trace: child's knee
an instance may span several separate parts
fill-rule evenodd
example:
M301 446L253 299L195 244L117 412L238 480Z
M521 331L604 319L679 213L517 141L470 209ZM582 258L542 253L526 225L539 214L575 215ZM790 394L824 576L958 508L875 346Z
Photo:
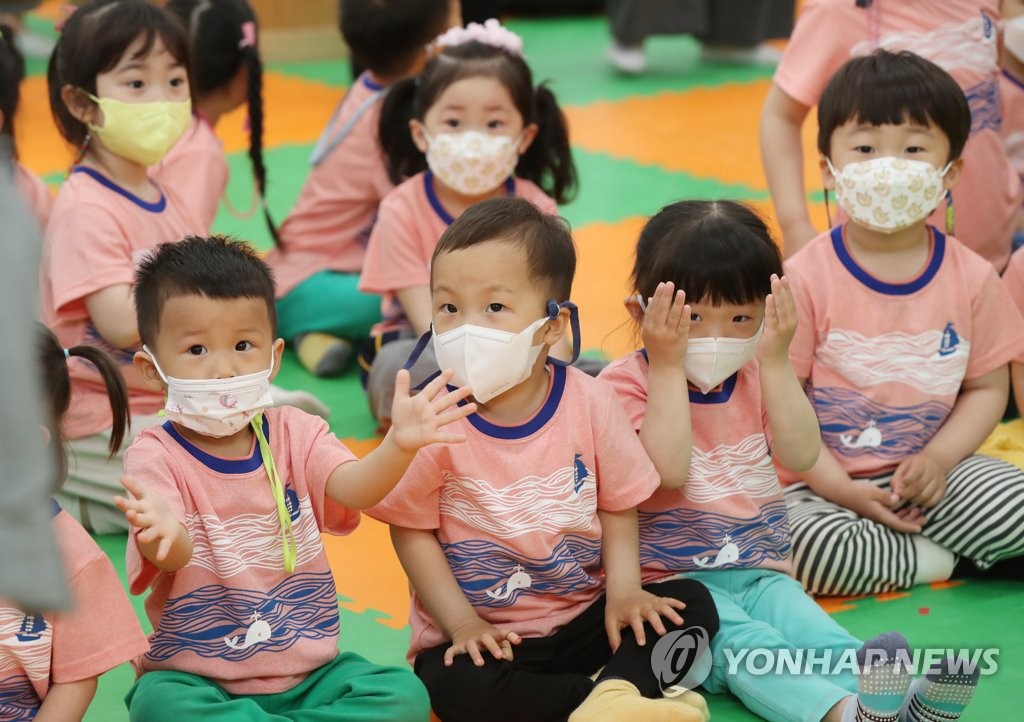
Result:
M387 714L386 719L404 722L427 722L430 718L431 704L427 689L419 677L407 669L394 667L382 670L378 676L381 683L381 694L388 700L384 704Z
M176 671L153 671L143 674L126 695L125 700L131 722L178 722L188 717L188 710L195 710L230 699L226 692L208 680L198 676Z

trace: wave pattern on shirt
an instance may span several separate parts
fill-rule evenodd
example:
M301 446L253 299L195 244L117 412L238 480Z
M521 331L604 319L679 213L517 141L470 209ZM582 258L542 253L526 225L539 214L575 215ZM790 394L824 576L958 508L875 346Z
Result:
M721 444L706 452L693 448L689 477L682 492L688 500L694 503L706 504L741 493L756 498L768 497L780 493L780 483L770 458L766 437L762 434L753 434L735 445Z

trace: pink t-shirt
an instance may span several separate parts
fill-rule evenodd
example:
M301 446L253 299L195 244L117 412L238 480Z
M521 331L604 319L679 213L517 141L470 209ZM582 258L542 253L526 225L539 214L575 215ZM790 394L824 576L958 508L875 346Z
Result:
M807 392L816 412L824 441L851 477L869 477L891 473L901 460L922 450L949 416L964 381L985 375L1024 353L1024 322L992 266L957 241L932 228L931 256L919 276L904 283L886 283L868 274L849 253L841 226L817 237L787 261L786 268L797 305L799 324L789 352L797 377L807 380Z
M33 719L51 685L78 681L98 676L146 651L147 641L118 576L109 559L77 521L53 502L55 514L52 525L61 555L74 606L71 612L41 615L29 613L0 603L0 721Z
M193 118L191 126L160 163L150 170L153 179L164 187L173 189L178 195L199 218L207 231L211 228L229 180L229 167L224 154L223 145L208 122L197 116Z
M1024 252L1018 250L1012 255L1006 270L1003 275L1002 279L1009 293L1020 312L1024 315ZM1017 359L1023 362L1024 359Z
M284 572L280 521L256 440L246 458L226 459L210 455L185 440L170 423L143 431L123 456L125 472L162 496L175 516L187 529L194 550L189 563L175 573L163 573L140 555L133 530L126 552L130 592L138 594L151 587L145 606L154 629L149 652L135 662L141 673L160 669L181 671L209 678L232 694L264 694L285 692L336 655L339 630L337 594L320 535L321 530L343 535L355 529L360 516L325 497L326 484L333 470L356 458L329 430L324 420L287 406L264 412L264 427L285 492L297 548L297 563L292 575Z
M757 360L745 365L718 388L705 395L693 389L688 392L692 429L692 457L688 479L682 489L660 489L639 507L641 564L645 584L679 572L728 568L766 568L790 574L791 537L781 486L770 456L770 431L763 405ZM625 407L636 432L640 431L647 408L649 367L645 351L638 351L607 366L598 377L610 384Z
M133 353L140 347L125 349L114 348L101 337L89 318L84 299L98 291L120 284L132 284L135 265L140 256L160 243L179 240L185 235L206 233L203 224L172 189L162 187L162 198L154 203L145 202L90 168L78 167L64 183L57 197L44 239L40 271L41 315L43 322L52 329L64 348L86 343L107 351L120 366L129 390L132 414L153 414L163 405L163 395L145 386L132 364ZM107 392L100 377L92 365L74 357L68 364L73 384L71 408L65 417L64 430L68 438L75 439L95 434L109 428L112 422Z
M460 587L481 618L528 638L550 636L590 606L604 591L601 557L602 528L597 511L626 511L647 499L659 484L658 476L611 389L575 369L549 365L552 382L547 399L535 416L518 427L498 426L475 414L454 424L452 429L467 435L466 443L428 446L419 452L398 486L370 514L388 523L408 528L434 531ZM421 651L444 643L448 638L413 593L411 613L410 662Z
M1022 198L1021 184L1008 159L1000 136L1001 120L996 20L999 16L999 1L991 0L933 2L929 0L906 0L871 3L868 8L860 8L851 0L806 0L773 82L791 98L813 108L833 74L852 56L867 54L880 47L890 50L910 50L938 64L957 80L969 101L972 117L971 134L963 153L964 165L960 180L952 192L955 205L957 235L965 244L985 257L1000 271L1006 264ZM929 221L939 227L945 228L945 204L941 205Z
M358 274L362 269L367 245L380 202L392 189L379 139L378 129L383 88L364 74L351 88L325 131L325 141L332 142L355 119L349 131L310 172L293 209L279 230L282 247L270 250L266 260L275 273L278 296L283 296L304 280L323 270Z
M426 171L409 178L387 195L381 203L377 220L372 232L359 284L360 291L382 294L382 322L373 327L372 334L379 335L385 332L410 328L409 322L395 296L395 290L429 285L431 258L441 236L454 219L442 205L435 191L433 173ZM529 201L545 214L555 215L558 211L556 203L531 181L510 177L506 183L506 192Z
M15 182L34 214L39 225L40 231L45 231L53 205L54 198L46 184L36 175L19 163L15 163Z

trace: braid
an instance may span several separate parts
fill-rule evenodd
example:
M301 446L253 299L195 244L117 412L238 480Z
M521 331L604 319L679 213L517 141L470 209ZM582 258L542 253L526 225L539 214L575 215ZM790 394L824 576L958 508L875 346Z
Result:
M267 175L263 157L263 132L264 120L262 90L263 80L263 67L256 47L245 47L244 52L248 76L247 104L250 132L249 156L257 188L262 199L263 213L270 233L276 245L280 246L281 242L277 230L266 203Z

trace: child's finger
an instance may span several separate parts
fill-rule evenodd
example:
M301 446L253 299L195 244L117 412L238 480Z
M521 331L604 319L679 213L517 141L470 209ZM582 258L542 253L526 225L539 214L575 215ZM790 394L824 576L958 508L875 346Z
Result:
M619 627L618 620L610 618L606 618L606 632L611 650L615 652L618 648L621 642L621 635Z
M444 662L445 666L450 666L453 664L454 658L457 654L466 652L464 645L460 645L452 644L446 651L444 657Z
M505 660L510 661L514 660L513 652L511 643L506 639L502 640L501 645L502 655Z
M436 416L438 425L443 426L468 416L475 412L477 408L476 403L470 403L462 406L457 406L446 411L443 411Z
M644 618L638 609L634 609L631 614L629 623L634 633L637 642L639 646L645 646L646 640L646 635L644 625Z
M479 667L484 666L485 662L479 648L478 644L476 640L469 640L466 645L469 654L474 664Z
M145 495L145 487L131 476L123 475L120 480L121 485L136 498L143 498Z
M506 633L506 638L511 644L515 645L519 645L522 640L520 636L516 633L510 631Z
M657 608L661 616L670 620L675 624L680 625L683 623L683 618L676 610L677 608L672 604L679 601L669 598L665 598L659 601L659 604Z
M172 546L172 539L167 536L162 537L158 546L156 557L156 561L162 561L167 558Z
M666 632L666 629L658 609L654 608L649 608L644 615L647 621L659 636L663 636Z
M685 304L685 293L682 291L678 291L668 313L668 324L669 328L674 329L679 327L681 318Z
M395 398L407 398L410 394L410 372L406 369L401 369L396 373L395 386Z
M429 403L432 410L439 412L451 407L455 407L459 402L464 400L472 394L472 388L469 386L464 386L452 391L440 391L434 399ZM424 394L428 390L424 389ZM425 398L431 398L429 395Z
M442 432L437 432L432 436L432 440L427 443L455 444L464 443L467 439L466 435L458 433Z

